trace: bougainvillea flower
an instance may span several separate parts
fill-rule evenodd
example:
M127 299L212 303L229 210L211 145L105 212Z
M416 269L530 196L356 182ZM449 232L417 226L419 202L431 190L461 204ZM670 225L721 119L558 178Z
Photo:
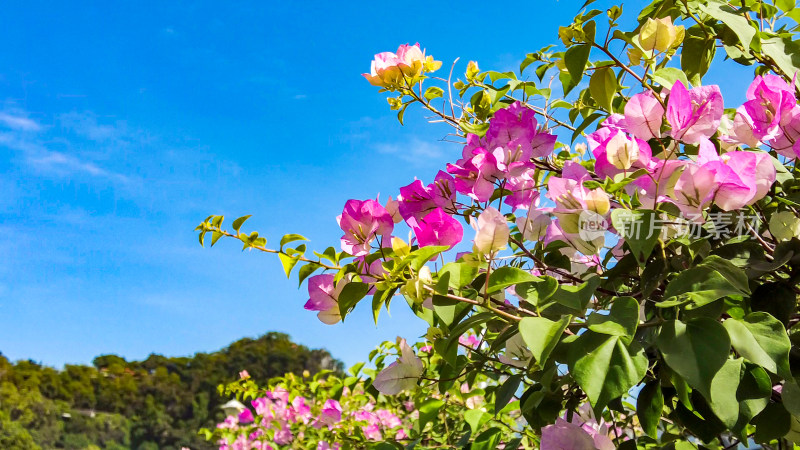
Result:
M378 236L388 237L392 232L394 225L393 219L387 210L376 200L366 200L362 201L352 199L347 201L341 215L337 216L337 222L345 234L341 239L341 246L342 250L354 256L361 256L369 253L371 242Z
M418 380L422 375L424 371L424 367L421 359L416 356L411 348L407 344L405 339L399 339L399 344L401 352L401 356L394 362L380 372L375 378L372 385L380 392L386 395L395 395L405 390L413 390L417 385Z
M492 151L501 169L509 168L515 163L519 162L528 163L532 157L545 157L551 154L554 149L556 136L538 129L538 124L534 116L535 112L518 101L506 108L498 110L490 121L489 128L483 139L484 147Z
M437 207L423 218L418 220L412 217L407 222L414 232L420 247L435 245L445 245L451 248L460 242L463 237L463 229L460 223L440 208Z
M781 155L794 159L800 154L800 106L796 106L783 116L780 124L781 134L768 144Z
M494 155L488 152L483 148L476 148L473 152L472 156L463 158L454 164L447 164L447 172L454 176L454 185L457 191L470 197L477 201L482 202L488 201L495 189L495 181L504 174L499 170Z
M554 424L548 425L543 428L540 443L540 450L598 450L593 439L581 426L570 423L562 418L558 418Z
M435 205L447 211L452 213L456 212L455 201L456 203L456 191L454 178L446 172L440 170L435 177L434 182L427 186L431 193Z
M625 118L624 122L626 130L637 138L646 141L653 138L657 138L661 137L661 127L663 122L664 108L657 98L649 91L633 95L624 108L625 114Z
M508 242L510 235L510 230L506 218L496 209L492 207L488 207L479 215L477 221L471 216L470 223L476 231L476 235L474 239L474 247L477 252L485 254L489 254L505 248Z
M398 48L397 53L387 52L376 54L371 66L370 74L362 74L372 85L380 87L395 88L404 85L407 77L411 82L425 72L431 72L436 70L441 66L441 62L433 60L431 56L426 57L418 44L412 45L402 45Z
M768 140L777 136L780 132L779 126L782 118L796 106L796 99L794 89L780 77L776 75L765 75L756 77L750 85L746 94L748 101L744 103L743 107L753 122L753 131L755 136L762 140Z
M666 117L671 127L670 135L675 139L691 144L697 144L704 138L711 137L718 129L723 112L723 100L718 86L714 85L695 87L688 91L681 81L676 81L669 94Z
M321 411L320 415L318 419L318 423L329 426L333 426L341 420L342 416L342 408L340 403L336 400L332 399L328 399L325 403Z
M505 188L511 193L504 198L503 202L511 206L513 210L520 209L528 209L535 203L537 203L540 194L538 189L539 187L535 175L536 173L533 167L525 165L526 166L519 166L511 170L506 179Z
M334 275L330 274L322 274L311 277L308 282L309 299L304 306L306 310L319 311L318 318L324 323L331 325L340 321L341 317L338 304L338 298L347 281L342 279L334 286Z
M421 219L437 206L433 198L433 194L428 186L424 185L421 180L416 180L408 185L400 188L400 194L398 198L399 206L399 212L403 219L407 220L411 218Z

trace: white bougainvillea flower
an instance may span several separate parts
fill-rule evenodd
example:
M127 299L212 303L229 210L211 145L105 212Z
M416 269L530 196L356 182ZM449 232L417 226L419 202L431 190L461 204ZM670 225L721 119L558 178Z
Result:
M417 385L418 380L424 372L424 368L421 359L416 356L413 351L407 343L405 339L398 338L401 355L398 360L391 364L379 373L375 378L373 385L377 390L386 395L395 395L406 390L413 390Z

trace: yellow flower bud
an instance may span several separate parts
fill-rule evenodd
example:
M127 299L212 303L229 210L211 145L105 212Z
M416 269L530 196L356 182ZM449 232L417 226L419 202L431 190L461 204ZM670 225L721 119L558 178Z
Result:
M410 246L402 239L398 237L392 237L391 245L392 243L392 248L396 255L402 257L407 256L410 252Z
M639 42L643 49L648 50L655 50L661 52L665 52L674 46L678 38L682 41L685 32L682 26L678 27L674 26L670 17L664 17L666 18L656 19L649 18L640 31L638 38Z
M476 75L480 72L477 62L473 61L469 61L466 72L466 76L468 80L470 80L474 79Z
M584 199L588 209L597 213L597 214L604 215L610 210L610 199L607 193L600 188L597 188L588 192Z

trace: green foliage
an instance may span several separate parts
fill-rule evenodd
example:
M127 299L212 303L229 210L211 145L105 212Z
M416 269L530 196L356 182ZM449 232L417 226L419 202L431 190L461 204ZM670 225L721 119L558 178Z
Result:
M218 352L197 354L192 357L166 357L151 354L145 361L128 361L116 355L102 355L94 359L93 366L66 365L61 371L28 361L10 362L0 355L0 448L25 450L38 448L179 449L184 446L194 449L214 448L196 433L199 428L213 425L224 416L219 407L223 401L217 393L217 386L236 377L240 370L247 370L255 380L265 380L286 372L301 373L331 369L341 372L342 366L324 350L312 350L294 343L285 334L269 333L257 339L243 339Z

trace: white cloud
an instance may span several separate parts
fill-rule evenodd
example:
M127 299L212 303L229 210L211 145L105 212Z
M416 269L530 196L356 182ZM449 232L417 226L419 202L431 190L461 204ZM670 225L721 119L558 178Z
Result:
M0 112L0 123L13 130L32 132L41 130L42 128L38 123L31 119L23 116L19 114L15 114L7 112Z
M440 163L444 156L444 153L440 146L433 143L416 138L403 143L380 143L374 145L375 150L383 154L390 154L395 155L401 159L416 165L427 165L433 163Z
M80 174L87 174L92 176L106 178L115 181L127 183L129 178L121 174L115 173L102 168L93 162L83 161L71 155L56 151L43 151L36 154L29 154L26 159L27 163L37 171L54 173L63 175Z

